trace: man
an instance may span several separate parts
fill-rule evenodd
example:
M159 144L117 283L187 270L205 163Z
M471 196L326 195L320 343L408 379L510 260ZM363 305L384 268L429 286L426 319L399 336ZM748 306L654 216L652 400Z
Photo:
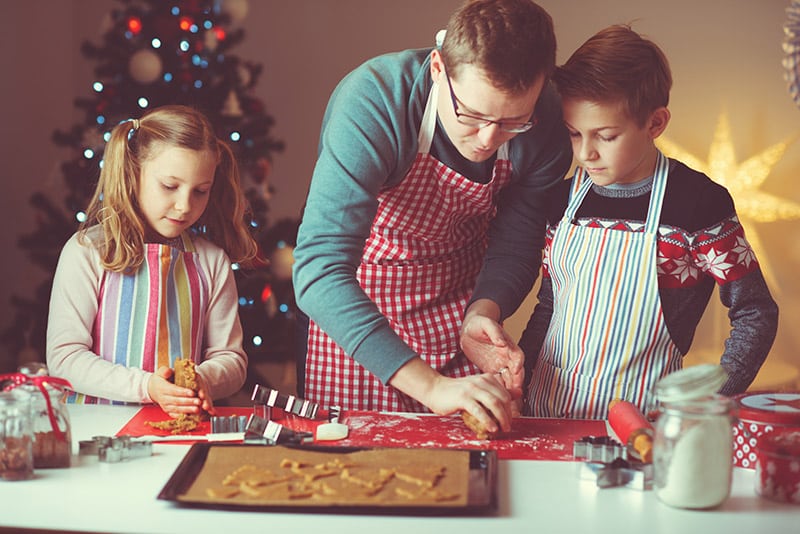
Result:
M522 352L504 333L498 322L514 312L538 275L545 223L543 208L545 189L562 179L572 159L557 100L547 81L555 63L555 40L551 17L531 0L478 0L465 3L450 19L442 44L431 50L408 50L371 59L344 78L332 95L324 117L319 151L295 251L294 282L298 305L309 317L303 395L319 403L355 409L449 413L465 409L490 430L509 430L513 395L522 392Z

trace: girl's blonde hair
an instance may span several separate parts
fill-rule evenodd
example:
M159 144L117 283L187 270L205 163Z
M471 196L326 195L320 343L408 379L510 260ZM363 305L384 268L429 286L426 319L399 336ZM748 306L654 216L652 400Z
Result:
M249 209L241 188L238 167L230 147L216 137L210 121L200 112L188 106L172 105L157 108L145 114L141 119L124 121L114 128L105 149L102 169L96 189L87 209L87 216L79 231L79 239L83 242L88 229L96 225L102 229L103 239L99 248L103 268L114 272L133 271L141 265L144 256L145 226L138 201L139 181L143 162L154 156L156 151L166 146L209 152L216 157L217 165L207 207L194 227L203 236L224 250L233 262L247 262L256 256L257 246L249 231L246 216Z

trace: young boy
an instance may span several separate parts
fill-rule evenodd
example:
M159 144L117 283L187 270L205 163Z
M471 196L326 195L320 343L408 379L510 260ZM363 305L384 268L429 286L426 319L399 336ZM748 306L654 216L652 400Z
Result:
M611 26L587 40L552 77L562 98L564 119L579 167L573 177L555 192L550 210L539 302L520 341L530 378L524 414L542 417L605 418L610 400L624 398L646 411L653 386L660 378L680 368L716 282L722 303L728 308L732 328L720 361L730 376L719 392L729 395L744 391L753 380L773 344L778 312L726 189L678 161L665 158L653 143L669 123L668 99L672 81L668 63L661 49L626 26Z

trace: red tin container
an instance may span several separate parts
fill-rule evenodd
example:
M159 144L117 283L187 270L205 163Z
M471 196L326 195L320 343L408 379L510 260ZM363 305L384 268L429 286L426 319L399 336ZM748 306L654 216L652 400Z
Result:
M791 503L800 504L800 429L789 430L785 429L778 429L764 434L759 438L758 451L758 457L756 465L756 490L759 495L768 499Z
M733 397L737 405L735 414L738 418L738 423L733 427L734 441L734 466L755 469L758 456L759 442L763 434L777 430L793 429L800 431L800 392L747 392Z

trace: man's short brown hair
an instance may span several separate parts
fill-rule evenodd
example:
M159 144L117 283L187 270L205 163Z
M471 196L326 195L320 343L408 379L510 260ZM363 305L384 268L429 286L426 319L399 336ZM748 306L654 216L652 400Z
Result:
M463 65L472 65L484 71L494 86L515 95L528 89L542 77L549 78L555 65L556 40L551 17L545 10L530 0L472 0L463 4L450 18L441 52L443 60L450 75L457 78L459 70Z

